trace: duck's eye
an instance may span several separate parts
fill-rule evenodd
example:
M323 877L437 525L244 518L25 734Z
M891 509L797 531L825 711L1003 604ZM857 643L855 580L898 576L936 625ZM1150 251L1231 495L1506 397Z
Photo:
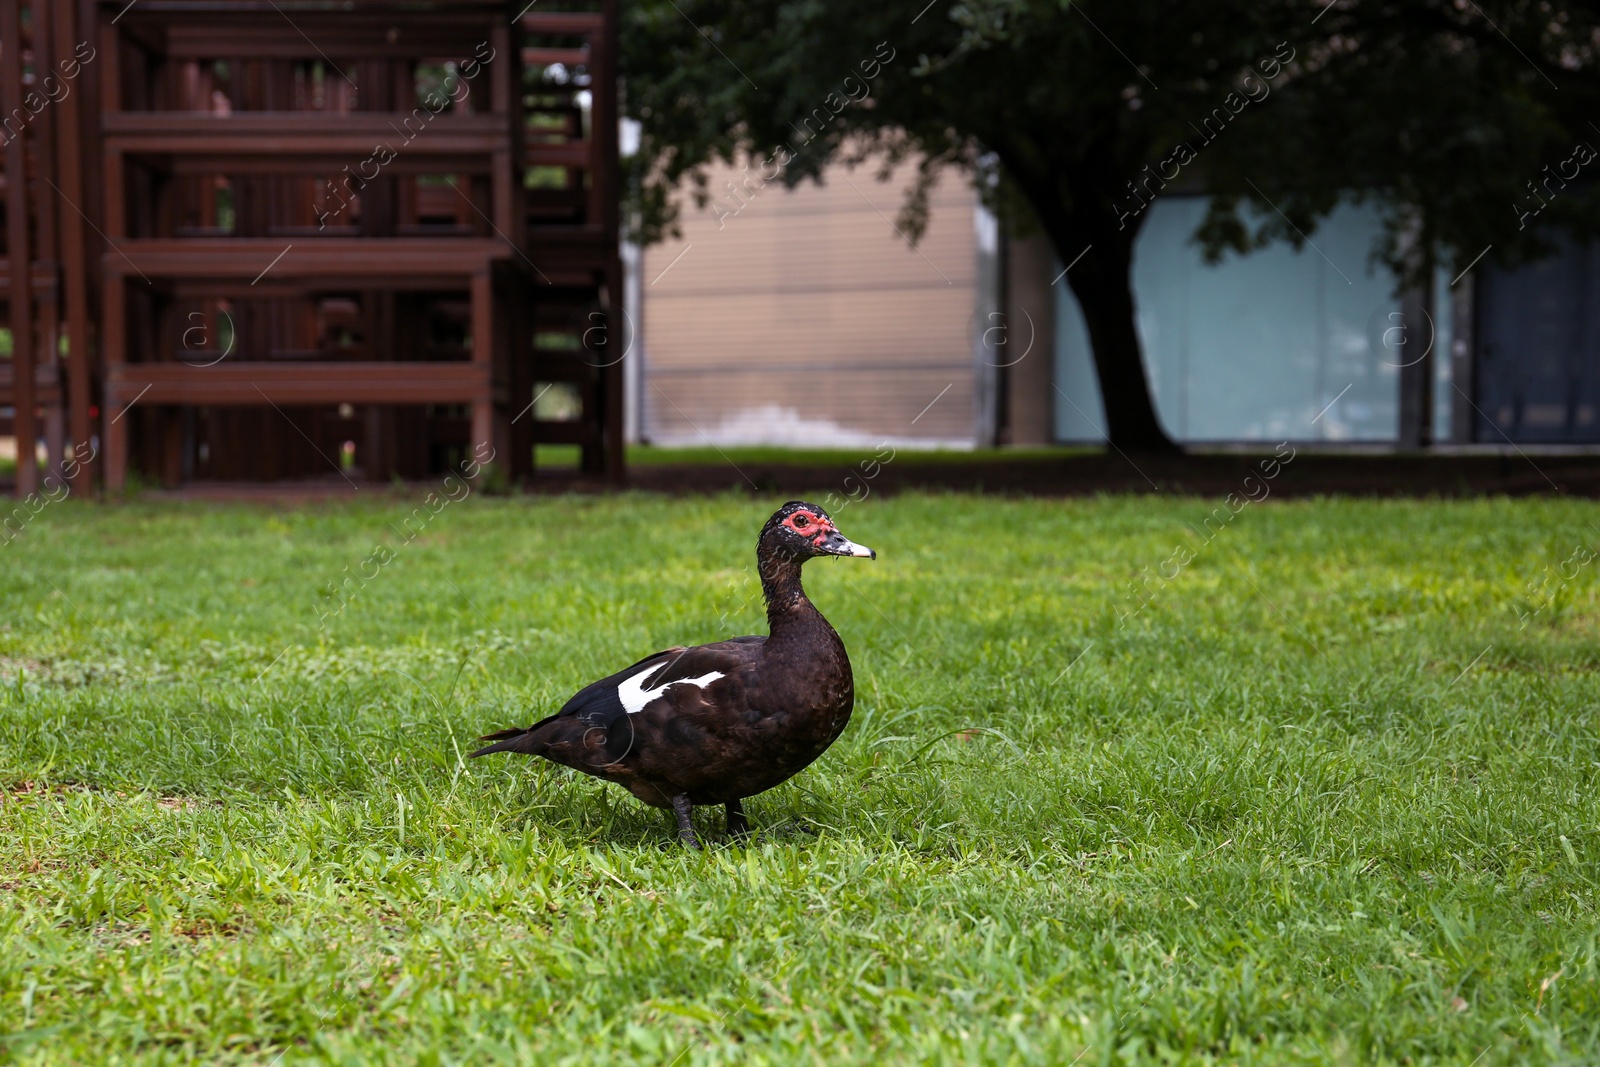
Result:
M797 515L794 520L794 524L797 529L806 527L810 522L809 516L803 515Z

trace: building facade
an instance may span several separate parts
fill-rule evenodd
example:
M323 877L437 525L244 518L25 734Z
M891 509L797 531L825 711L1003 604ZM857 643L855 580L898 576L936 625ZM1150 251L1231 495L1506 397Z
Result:
M665 445L754 444L824 447L896 441L946 447L1100 442L1104 435L1103 412L1084 322L1063 265L1043 236L1003 239L963 177L949 173L934 194L929 232L913 247L893 222L911 176L909 164L888 183L873 181L872 167L830 169L822 185L746 187L747 173L726 168L711 176L712 201L702 209L686 206L682 237L646 251L639 273L641 354L629 385L636 439ZM1343 446L1600 443L1600 252L1568 241L1541 263L1507 271L1486 256L1469 271L1439 270L1430 296L1402 291L1393 273L1371 258L1382 220L1371 205L1342 205L1297 249L1283 242L1208 264L1192 237L1206 209L1205 196L1165 196L1150 207L1136 244L1133 283L1146 369L1159 418L1174 440L1193 445L1289 440Z
M1600 265L1596 249L1565 239L1554 256L1538 263L1504 270L1487 255L1469 270L1437 272L1430 301L1417 292L1402 293L1393 274L1370 259L1381 221L1372 207L1343 205L1298 250L1283 243L1207 265L1192 238L1207 205L1201 196L1172 196L1154 203L1135 249L1134 289L1147 370L1159 418L1175 440L1193 444L1279 440L1335 443L1476 445L1600 443ZM1048 302L1055 316L1048 413L1034 415L1020 441L1094 442L1104 437L1100 401L1081 313L1053 255L1036 240L1030 254L1057 280L1047 294L1026 290L1013 300L1012 316L1023 314L1018 301ZM1015 406L1038 405L1038 384L1021 380L1010 390ZM1036 277L1036 261L1016 270ZM1406 374L1426 374L1408 384Z
M886 440L915 445L972 447L993 404L974 353L975 326L992 300L996 230L962 175L948 173L932 192L927 232L913 245L895 221L914 168L908 162L885 183L875 180L875 166L829 168L821 185L808 181L793 189L729 166L712 172L707 206L684 205L681 236L645 251L638 273L640 341L630 384L635 439L662 445L766 444L814 447L873 445Z

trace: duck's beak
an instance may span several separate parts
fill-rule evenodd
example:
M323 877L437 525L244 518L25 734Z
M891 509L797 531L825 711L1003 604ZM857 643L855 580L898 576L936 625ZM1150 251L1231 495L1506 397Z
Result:
M818 550L823 554L853 557L863 557L876 560L876 552L868 547L857 544L851 541L836 530L828 534Z

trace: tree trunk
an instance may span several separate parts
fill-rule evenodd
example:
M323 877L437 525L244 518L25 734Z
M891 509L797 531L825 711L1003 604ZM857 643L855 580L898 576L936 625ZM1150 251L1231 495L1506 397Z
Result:
M1125 452L1174 453L1181 451L1161 427L1153 405L1137 330L1131 271L1131 244L1102 236L1102 242L1094 242L1065 276L1078 301L1085 320L1105 411L1107 434L1110 443ZM1069 255L1057 242L1058 255Z
M1078 300L1086 324L1104 408L1108 443L1125 452L1169 454L1181 451L1161 427L1153 405L1138 335L1132 284L1132 246L1144 214L1118 215L1119 196L1106 176L1124 171L1110 155L1066 169L1081 174L1081 182L1072 182L1036 152L1019 150L1016 144L1007 144L999 153L1064 265L1069 265L1065 279Z

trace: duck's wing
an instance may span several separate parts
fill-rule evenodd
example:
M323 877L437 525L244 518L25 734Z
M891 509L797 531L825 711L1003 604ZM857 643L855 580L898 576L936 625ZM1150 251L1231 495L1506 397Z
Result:
M758 662L765 637L748 637L698 646L663 650L586 687L573 696L553 718L577 717L592 725L609 725L622 715L637 714L653 703L683 689L703 690L722 678L737 678Z
M628 718L650 708L653 716L682 700L695 705L704 704L709 687L718 682L719 693L735 688L743 689L745 676L759 661L766 638L754 636L690 647L677 647L659 651L609 676L593 682L572 696L559 711L525 729L512 729L485 736L482 740L498 742L471 754L476 756L498 751L536 752L554 758L556 753L547 750L554 744L580 744L585 749L608 750L589 753L598 759L622 757L610 751L610 738L627 748L635 735Z

